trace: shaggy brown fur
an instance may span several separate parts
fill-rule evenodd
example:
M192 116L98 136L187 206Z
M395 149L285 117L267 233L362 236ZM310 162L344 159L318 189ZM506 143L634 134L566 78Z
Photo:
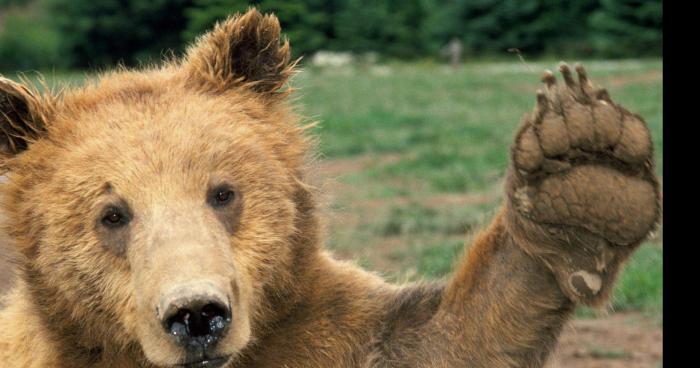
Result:
M252 10L223 22L192 46L183 60L144 71L119 70L101 76L100 81L53 97L0 78L0 163L10 180L2 186L3 208L8 217L6 229L22 256L21 276L0 314L0 363L3 367L131 367L218 366L203 360L221 356L232 367L542 367L562 327L577 303L597 305L606 299L622 263L655 226L660 212L658 185L653 173L651 140L644 122L592 87L581 67L576 82L567 66L562 65L563 85L546 73L534 113L526 116L516 137L506 187L507 199L489 227L476 238L452 277L443 283L394 286L348 263L339 262L323 249L317 194L308 184L307 162L313 153L312 141L280 91L293 71L288 43L281 43L278 19ZM173 291L208 291L228 299L233 312L227 336L193 360L162 327L163 309ZM222 185L236 194L231 204L213 206L208 193ZM131 221L115 229L104 224L104 217L117 210Z

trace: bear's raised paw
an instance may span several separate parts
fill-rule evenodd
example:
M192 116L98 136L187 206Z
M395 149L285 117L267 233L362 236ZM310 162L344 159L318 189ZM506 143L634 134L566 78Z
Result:
M510 230L517 242L525 251L542 259L555 273L565 292L574 300L595 304L605 298L621 263L656 226L660 216L660 198L658 182L654 174L652 140L648 129L642 119L614 102L605 89L593 87L584 68L577 65L578 81L574 78L568 65L562 63L559 68L564 81L559 83L550 71L545 72L542 79L545 89L538 92L535 110L524 118L511 150L511 165L506 186Z

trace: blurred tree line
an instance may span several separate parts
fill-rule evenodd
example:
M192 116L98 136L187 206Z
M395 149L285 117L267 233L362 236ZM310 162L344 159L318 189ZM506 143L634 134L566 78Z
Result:
M162 59L170 49L177 54L197 36L228 15L255 6L264 12L276 12L297 56L310 54L318 50L372 52L387 58L430 58L438 56L441 49L454 36L462 41L468 57L491 57L505 54L508 48L517 48L528 57L551 55L558 57L633 57L660 56L662 52L662 0L656 0L397 0L112 0L0 0L0 69L24 70L31 69L103 67L119 62L130 65Z

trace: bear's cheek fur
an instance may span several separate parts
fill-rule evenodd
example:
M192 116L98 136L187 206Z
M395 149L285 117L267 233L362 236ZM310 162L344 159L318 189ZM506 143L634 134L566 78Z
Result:
M29 262L27 269L38 281L32 285L31 291L48 324L60 335L68 333L76 328L80 329L80 345L86 348L92 348L96 341L109 338L119 341L127 341L131 339L128 317L134 314L135 309L128 263L104 251L96 237L88 231L81 232L79 237L70 237L66 230L74 227L76 231L81 227L74 218L63 217L62 224L47 222L45 226L34 257Z

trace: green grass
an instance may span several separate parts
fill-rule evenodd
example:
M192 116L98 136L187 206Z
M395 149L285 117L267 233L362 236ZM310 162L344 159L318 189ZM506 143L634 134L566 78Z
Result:
M663 259L663 248L658 244L651 243L642 247L638 252L633 255L632 259L621 276L619 282L613 301L613 307L620 309L639 309L647 307L651 307L660 311L662 307L662 300L658 297L662 295L663 287L663 271L662 267Z
M302 110L308 117L322 122L315 132L320 135L322 152L330 167L344 162L355 162L351 169L340 174L327 186L332 212L328 245L341 256L356 259L360 264L382 273L392 280L405 280L442 277L449 273L455 261L463 251L465 240L488 222L500 202L502 181L508 160L508 150L521 116L532 109L541 69L556 69L557 61L529 63L531 70L518 62L471 62L456 73L446 66L427 63L399 64L303 70L294 80ZM608 88L615 100L644 116L652 131L659 175L663 173L662 96L662 62L658 60L637 61L584 61L593 80ZM633 256L619 279L612 303L614 310L643 310L659 316L662 310L662 275L663 249L660 238L643 245ZM79 84L85 77L85 73L45 75L49 85L61 80ZM579 316L591 315L590 310L582 309Z

